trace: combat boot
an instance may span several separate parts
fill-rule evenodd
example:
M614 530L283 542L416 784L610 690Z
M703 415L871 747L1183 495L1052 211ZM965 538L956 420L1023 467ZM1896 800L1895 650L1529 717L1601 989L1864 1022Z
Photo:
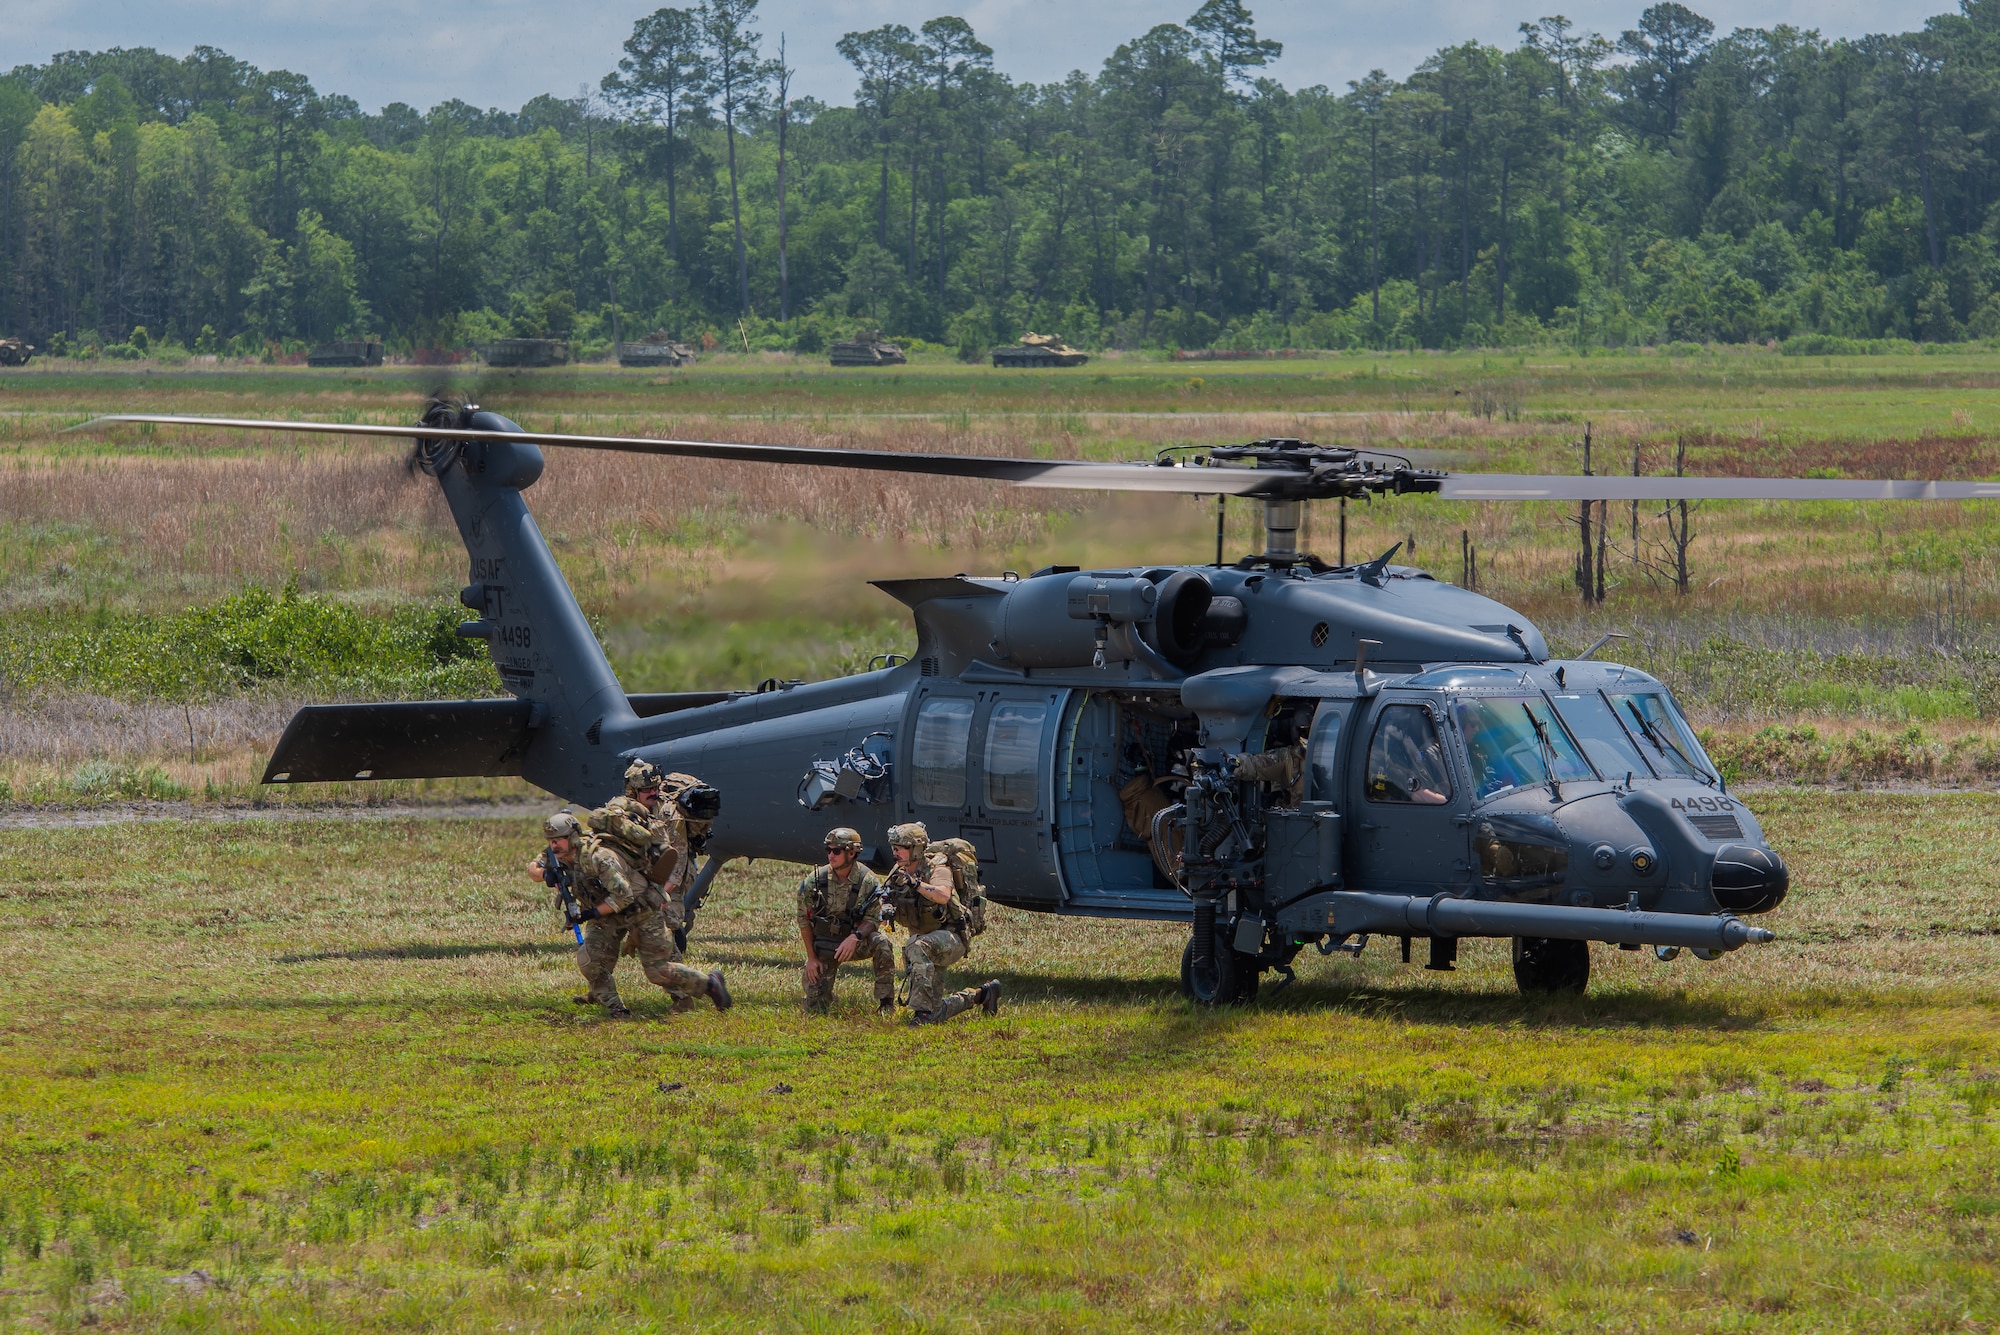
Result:
M978 997L979 1005L986 1016L995 1016L999 1008L1001 985L998 980L990 980L980 987Z
M607 1017L615 1020L630 1019L632 1012L621 1002L612 1002L607 1005L606 1010Z
M892 997L881 999L878 1004L878 1018L891 1018L895 1015L896 1003Z
M919 1011L913 1013L906 1023L910 1027L920 1027L929 1025L931 1021L931 1013L927 1011Z
M728 990L722 973L718 970L710 973L708 977L708 995L718 1012L726 1012L733 1004L733 1000Z

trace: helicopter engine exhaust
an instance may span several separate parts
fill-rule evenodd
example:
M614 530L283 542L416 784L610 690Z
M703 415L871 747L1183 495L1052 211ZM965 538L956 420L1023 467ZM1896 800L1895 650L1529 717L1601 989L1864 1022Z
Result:
M1633 945L1674 946L1720 952L1773 941L1776 933L1727 914L1714 916L1462 899L1441 895L1429 898L1342 891L1325 894L1327 925L1335 936L1363 933L1441 937L1540 937Z

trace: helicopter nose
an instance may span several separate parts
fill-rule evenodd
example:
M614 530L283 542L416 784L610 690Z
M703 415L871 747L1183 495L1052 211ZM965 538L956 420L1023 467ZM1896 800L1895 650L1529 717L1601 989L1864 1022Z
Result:
M1774 851L1742 845L1728 845L1718 850L1713 867L1711 890L1718 905L1729 912L1752 914L1768 912L1782 903L1789 889L1789 872L1782 858Z

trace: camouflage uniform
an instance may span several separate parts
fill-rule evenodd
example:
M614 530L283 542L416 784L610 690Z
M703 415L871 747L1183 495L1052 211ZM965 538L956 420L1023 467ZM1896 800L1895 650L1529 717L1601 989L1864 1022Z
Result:
M939 998L940 972L967 957L970 941L965 929L966 912L958 897L948 858L943 853L931 853L918 846L920 874L899 864L889 872L886 885L896 911L896 921L910 931L911 937L904 947L905 974L908 986L908 1003L916 1023L940 1023L982 1004L985 988L966 988ZM919 883L952 893L952 899L940 905L918 892Z
M686 819L676 814L660 818L660 851L653 864L653 871L663 873L665 879L660 882L663 898L663 917L669 930L677 934L684 932L687 925L685 896L694 879L695 855L692 851ZM668 854L672 854L670 866L662 866Z
M812 934L814 955L822 969L817 980L803 979L804 998L808 1008L822 1011L830 1008L839 962L836 957L837 946L849 935L855 935L860 947L851 963L859 963L864 955L873 964L874 996L879 1005L892 1003L895 995L893 943L881 924L882 905L878 895L882 881L858 861L850 863L846 879L837 878L831 867L823 864L799 883L797 899L800 927Z
M662 860L672 853L665 881L652 882L661 889L661 915L670 934L685 928L684 892L691 879L691 861L681 821L654 811L631 794L614 797L591 816L591 826L616 842L637 868L651 876L662 871ZM626 954L634 953L634 944L628 941Z
M1279 805L1294 808L1298 807L1303 799L1306 768L1306 740L1302 737L1294 743L1260 753L1237 756L1234 773L1240 781L1269 784Z
M711 977L681 963L681 955L662 917L663 898L658 888L640 872L635 854L607 835L585 837L576 876L578 897L587 910L608 904L614 912L587 919L583 925L584 941L578 948L578 965L590 988L590 997L615 1013L623 1009L613 975L626 934L630 932L646 978L673 995L675 1012L689 1009L697 998L708 996L723 1004L711 987Z

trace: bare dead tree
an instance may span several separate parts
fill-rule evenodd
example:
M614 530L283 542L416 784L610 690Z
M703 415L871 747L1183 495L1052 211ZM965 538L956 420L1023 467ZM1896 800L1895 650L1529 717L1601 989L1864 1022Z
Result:
M1684 596L1690 591L1688 552L1695 536L1691 528L1691 508L1686 499L1668 503L1661 516L1666 521L1669 537L1669 547L1672 557L1672 573L1676 588ZM1686 436L1677 436L1675 459L1675 477L1685 476Z
M1595 585L1595 603L1602 604L1606 599L1606 575L1608 544L1608 501L1601 500L1597 502L1598 510Z
M1630 503L1630 536L1632 562L1636 570L1640 563L1639 542L1639 501L1635 498ZM1635 478L1641 476L1641 444L1635 441L1633 448L1632 474Z
M1580 536L1580 546L1574 572L1575 582L1584 602L1603 603L1605 596L1603 565L1605 550L1605 539L1602 502L1585 500L1580 503L1576 522ZM1591 424L1586 421L1583 442L1583 476L1593 476L1592 461L1593 438Z

